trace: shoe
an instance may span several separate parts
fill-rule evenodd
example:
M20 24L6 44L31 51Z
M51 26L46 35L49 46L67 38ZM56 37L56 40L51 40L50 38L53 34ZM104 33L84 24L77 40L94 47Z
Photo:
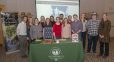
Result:
M96 53L96 51L93 51L93 53Z
M107 58L109 56L103 56L103 58Z
M28 56L27 55L23 55L22 58L27 58Z

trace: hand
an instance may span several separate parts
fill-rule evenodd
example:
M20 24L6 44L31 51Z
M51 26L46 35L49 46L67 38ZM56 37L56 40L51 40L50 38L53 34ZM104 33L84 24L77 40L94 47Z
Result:
M104 38L104 35L100 35L99 34L100 38Z
M104 38L104 35L102 35L102 38Z
M29 37L27 37L27 40L29 40Z
M72 29L72 33L74 34L75 33Z
M53 33L53 36L55 36L55 33Z
M81 32L81 30L78 30L77 33Z
M55 33L53 31L53 36L55 40L56 38Z

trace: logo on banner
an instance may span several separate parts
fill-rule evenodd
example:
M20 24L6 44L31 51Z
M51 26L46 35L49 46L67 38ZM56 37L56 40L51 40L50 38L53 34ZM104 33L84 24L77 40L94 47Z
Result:
M56 61L57 61L64 58L64 57L60 48L55 47L51 49L49 54L50 54L48 57L53 60Z

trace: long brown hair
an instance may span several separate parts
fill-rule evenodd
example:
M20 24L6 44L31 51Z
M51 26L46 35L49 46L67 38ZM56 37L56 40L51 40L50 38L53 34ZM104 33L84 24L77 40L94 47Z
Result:
M104 20L103 16L105 15L108 16L107 13L103 13L102 16L102 20ZM107 18L107 20L108 20L108 19Z
M50 22L51 21L54 21L54 17L55 16L50 16ZM53 19L53 20L51 20L52 17Z
M86 15L84 17L84 21L83 19L84 23L86 19L87 21L86 14L87 13L83 13L82 13L80 17L81 22L82 20L81 21L82 17L83 14Z
M27 22L28 22L28 26L29 25L31 24L29 23L34 24L33 18L31 17L29 17ZM32 19L32 22L28 21L31 19Z
M65 27L65 19L67 20L67 25L68 23L69 25L68 20L67 18L64 18L63 22L62 20L63 27Z
M45 25L47 25L47 20L49 20L49 24L51 24L50 19L51 18L46 18Z
M104 22L105 22L103 17L104 15L108 16L107 13L103 13L102 16L101 22L104 26ZM110 21L108 19L105 21Z
M35 20L37 19L38 20L38 24L39 26L40 22L38 18L37 18L34 19L34 23L35 25Z
M46 17L42 16L40 18L41 22L45 22L45 18ZM44 20L42 20L43 18Z

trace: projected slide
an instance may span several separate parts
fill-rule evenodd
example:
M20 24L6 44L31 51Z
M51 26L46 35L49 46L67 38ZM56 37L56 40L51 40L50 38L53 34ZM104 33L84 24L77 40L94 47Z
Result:
M52 15L56 17L60 14L64 14L66 16L75 14L79 15L79 1L77 0L73 1L75 0L68 0L70 1L66 0L67 1L63 0L59 0L61 1L55 0L36 0L36 5L37 17L40 18L41 16L50 17Z

